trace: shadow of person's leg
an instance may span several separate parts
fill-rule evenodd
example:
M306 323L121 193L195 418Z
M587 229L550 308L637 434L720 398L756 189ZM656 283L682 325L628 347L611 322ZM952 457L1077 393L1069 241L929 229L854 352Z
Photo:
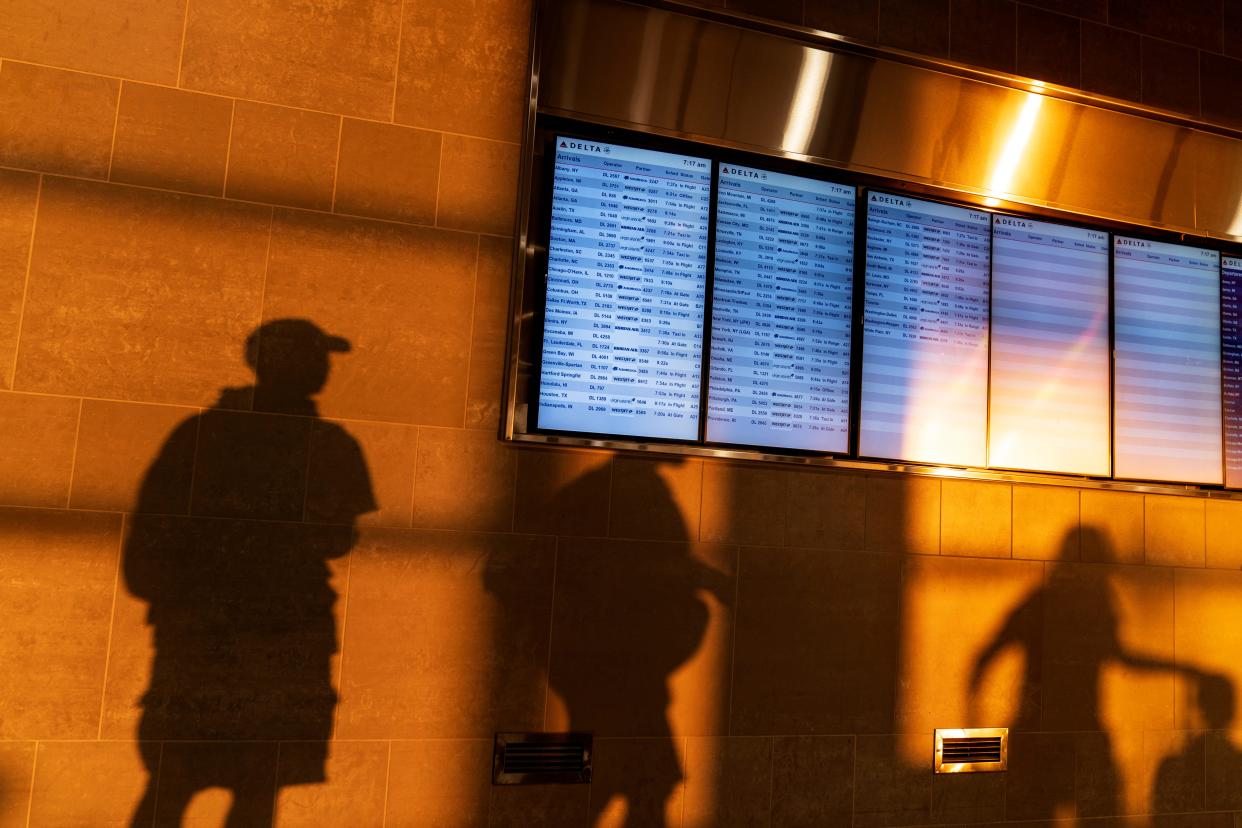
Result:
M159 825L180 825L192 799L199 791L188 785L158 785L158 797L154 778L133 817L131 827L151 828L158 807Z
M161 759L162 745L157 742L140 742L139 749L143 761L148 773L148 781L142 797L136 806L130 821L131 828L150 828L155 818L155 810L159 796L159 768ZM177 816L180 817L181 811L176 811ZM165 813L170 812L166 806ZM188 800L182 805L188 804Z
M230 791L234 799L223 828L270 828L274 823L274 803L279 791L265 797L257 794L253 789L235 788Z
M130 828L151 828L152 824L157 795L156 791L157 783L153 773L148 782L146 789L131 818Z

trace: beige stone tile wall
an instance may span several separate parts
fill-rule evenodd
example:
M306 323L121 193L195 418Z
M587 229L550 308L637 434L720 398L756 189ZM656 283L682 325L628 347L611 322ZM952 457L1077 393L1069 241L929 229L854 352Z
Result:
M1220 693L1242 685L1242 506L1193 498L517 447L497 441L529 14L526 0L263 0L12 0L0 14L0 614L0 826L221 824L232 806L256 824L329 826L914 825L1092 818L1227 826L1242 808L1241 730ZM253 389L245 341L262 323L305 317L353 346L333 356L315 419L287 397ZM494 732L578 728L597 733L594 785L494 789L489 782ZM932 727L1009 724L1012 770L995 776L932 777ZM220 653L160 645L159 594L193 596L201 578L212 587L203 612L234 619L238 641ZM164 678L176 693L209 692L194 716L157 720L138 738L157 645L178 659ZM324 732L290 683L329 632L321 673L339 696ZM224 660L269 657L268 669L218 688ZM352 508L358 485L339 474L362 455L375 502ZM300 592L283 589L305 552L324 561ZM141 557L165 574L144 582Z

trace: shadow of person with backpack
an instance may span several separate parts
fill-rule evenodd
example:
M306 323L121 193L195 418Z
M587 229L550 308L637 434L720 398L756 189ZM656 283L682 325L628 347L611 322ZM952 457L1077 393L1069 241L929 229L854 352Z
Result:
M302 319L281 319L260 326L246 339L246 360L258 379L253 387L224 389L215 405L177 426L147 471L127 533L123 556L123 581L131 593L145 601L156 648L138 732L141 756L151 777L131 824L179 824L193 796L208 788L227 788L233 799L226 826L271 825L279 786L322 782L337 696L332 683L331 662L338 648L329 562L347 554L355 543L357 517L376 508L366 461L356 441L339 425L319 419L314 398L328 381L331 354L349 351L349 343ZM298 745L276 775L276 742L297 739Z

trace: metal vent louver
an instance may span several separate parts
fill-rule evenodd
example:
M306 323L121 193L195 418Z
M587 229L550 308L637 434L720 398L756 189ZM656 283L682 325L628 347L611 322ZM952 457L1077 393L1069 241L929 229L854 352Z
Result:
M495 738L493 762L493 783L507 785L540 784L571 784L590 783L592 776L592 735L588 733L498 733Z
M973 729L936 729L935 734L935 747L934 768L936 773L983 772L1007 770L1008 728L977 728Z

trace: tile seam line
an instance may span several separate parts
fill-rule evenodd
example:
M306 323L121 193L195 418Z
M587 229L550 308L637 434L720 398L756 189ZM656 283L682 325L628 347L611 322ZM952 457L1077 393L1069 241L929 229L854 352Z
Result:
M117 138L119 131L119 118L123 93L126 82L122 79L118 81L118 86L114 108L114 116L107 168L105 175L105 180L111 182L112 178Z
M544 674L543 679L544 689L543 708L541 716L541 726L546 731L548 727L548 711L551 695L551 672L555 624L557 579L560 562L561 536L555 536L553 542L552 581L551 581L547 653L544 663Z
M683 736L679 737L672 737L681 745L681 762L684 767L688 760L689 756L689 737ZM687 796L685 790L685 783L684 779L681 783L680 809L679 816L681 828L685 827L685 816Z
M446 142L443 134L440 134L437 158L437 166L435 180L435 199L432 214L432 226L439 227L439 223L441 203L443 178L443 164L446 147Z
M851 801L850 806L850 821L852 825L857 811L857 801L858 734L851 734L851 774L850 797Z
M160 749L155 772L147 784L154 786L154 795L152 805L151 824L154 828L156 817L159 811L159 784L163 767L164 754L166 743L160 741Z
M176 88L181 88L184 63L184 56L188 30L189 13L191 0L185 0L185 7L183 11L183 19L176 77Z
M237 102L235 98L231 103L230 111L230 115L223 172L220 184L220 198L227 198L227 188L235 128L236 108Z
M462 429L466 429L469 417L471 384L470 379L474 361L474 345L478 313L477 308L482 257L482 241L481 236L476 242L476 249L474 269L474 277L470 308L470 328L468 338L470 345L467 349L465 370L466 386L466 393L463 399L462 422Z
M339 656L337 666L337 677L335 690L337 695L337 702L333 708L331 737L328 741L337 741L342 705L341 700L345 677L346 649L346 640L350 591L355 550L357 546L357 539L345 557L346 568L345 575L345 582L342 589L343 595L339 636Z
M333 172L332 188L329 202L330 212L335 215L339 177L339 173L341 152L343 140L345 117L342 115L338 117L338 131Z
M266 243L263 271L257 305L256 331L261 330L265 313L266 293L269 279L272 244L274 235L275 209L269 211L269 224ZM251 413L255 413L254 408L255 399L252 391L251 402ZM260 350L262 346L261 335L258 340L258 346Z
M413 427L414 434L413 459L410 470L410 484L408 493L409 519L406 523L406 527L413 528L415 520L419 477L418 473L419 453L422 446L422 427Z
M465 236L483 236L500 239L511 240L513 236L471 229L415 223L394 219L353 213L337 212L269 202L253 201L232 197L158 187L94 177L47 171L34 168L0 164L0 170L36 174L42 177L90 183L150 192L165 193L183 197L266 208L291 212L373 222L384 225L459 234Z
M28 797L26 818L24 825L29 828L33 811L35 784L37 773L37 761L39 750L40 740L34 740L33 745L32 768L30 774L30 791Z
M84 411L85 399L79 399L77 418L73 443L73 450L68 479L68 484L65 496L64 508L68 509L71 506L74 477L75 475L80 443L80 434Z
M400 73L402 49L404 37L404 23L406 4L406 0L400 0L396 49L396 54L394 63L392 103L390 113L390 121L396 125L396 114Z
M191 456L190 477L184 514L187 518L193 516L194 510L194 502L195 486L199 472L199 459L203 428L201 418L205 410L193 417L194 427L194 441L193 452Z
M277 825L279 806L279 795L281 790L280 779L281 748L282 742L277 739L274 763L274 773L272 779L273 788L271 796L271 826Z
M390 740L387 745L385 776L384 799L381 814L381 828L386 828L387 822L389 798L389 794L391 787L391 775L392 743Z
M0 510L23 510L47 513L52 512L86 515L141 516L145 518L166 518L211 521L229 521L237 523L262 523L270 525L295 526L324 529L338 529L348 528L350 524L307 522L288 520L234 516L219 516L189 513L143 512L98 509L68 508L57 506L35 506L12 504L0 504ZM548 534L515 532L511 531L429 527L389 524L381 525L364 525L357 527L364 532L428 532L444 534L526 539L547 539L556 537ZM597 538L594 540L619 540L604 538ZM25 740L0 740L5 741L29 741Z
M242 739L159 739L160 744L177 745L259 745L286 744L290 745L335 743L348 744L377 744L384 743L407 744L471 742L489 745L494 744L494 733L490 735L408 737L356 737L317 739L252 738ZM615 742L657 741L676 742L684 739L748 741L780 739L833 739L884 736L925 736L925 731L862 733L805 733L783 732L726 736L722 734L698 733L686 736L648 735L596 736L596 741ZM70 744L91 745L133 745L144 741L136 737L126 739L60 738L0 739L0 745ZM1072 735L1093 734L1103 732L1098 730L1018 730L1019 735ZM1159 731L1197 733L1206 731L1191 728L1159 729Z
M96 77L121 82L132 83L158 87L173 91L209 96L241 102L335 117L341 117L378 124L428 132L434 132L495 143L507 144L517 147L521 147L521 139L513 140L396 122L376 118L302 106L279 103L238 95L234 95L156 82L133 79L118 75L74 69L56 65L4 57L3 62Z
M142 516L160 518L179 518L273 524L319 528L343 528L350 524L313 522L271 518L162 512L138 512L129 510L0 503L0 510L22 510L90 515ZM496 537L512 537L524 539L558 537L547 533L496 530L390 524L364 524L358 527L361 531L394 532L427 532ZM1183 570L1193 572L1237 572L1234 566L1207 567L1182 564L1149 564L1137 562L1113 561L1109 562L1077 561L1075 565L1114 568L1136 568L1146 571L1155 567L1161 570ZM634 543L657 545L669 545L735 547L740 549L741 545L714 541L668 540L600 535L574 536L564 538L582 541ZM819 547L779 547L768 545L747 545L754 549L792 549L817 552L838 552L874 556L887 556L903 554L853 549L827 549ZM1004 557L922 553L910 553L917 558L945 557L962 560L1007 561ZM1045 560L1022 558L1018 562L1046 564ZM30 741L0 739L0 743L7 741Z
M774 825L775 800L774 796L775 786L775 737L767 737L769 753L768 771L769 775L769 781L767 803L767 816L766 825L770 828Z
M63 394L39 391L9 390L0 389L0 396L6 395L70 399L126 405L140 405L184 409L195 414L211 411L227 414L274 417L351 424L396 426L394 427L473 433L490 433L489 429L469 428L461 426L443 426L386 420L310 415L286 412L276 412L236 409L216 409L209 406L175 403L152 402L72 394ZM118 511L116 510L94 510L98 511Z
M333 743L350 744L373 744L388 743L415 744L427 742L474 742L492 744L494 738L482 736L389 738L383 737L363 738L295 739L268 738L264 739L165 739L153 740L165 745L264 745L283 744L292 745ZM0 744L39 744L128 745L143 743L142 739L135 737L128 739L92 739L88 738L68 739L62 738L16 739L0 740ZM624 738L645 739L668 738L669 737L607 737L611 740L619 740Z
M97 741L102 741L102 737L107 694L107 685L114 629L116 624L116 613L117 597L119 592L122 561L124 554L124 544L126 533L126 516L122 515L117 548L117 561L114 573L114 585L109 617L109 622L105 661L101 686L101 694L99 716L99 724L97 732Z
M31 228L28 243L27 259L24 277L21 302L18 319L11 370L10 393L16 388L18 368L25 312L29 296L33 257L37 232L39 209L40 211L44 177L43 173L38 175L34 207L32 211Z

